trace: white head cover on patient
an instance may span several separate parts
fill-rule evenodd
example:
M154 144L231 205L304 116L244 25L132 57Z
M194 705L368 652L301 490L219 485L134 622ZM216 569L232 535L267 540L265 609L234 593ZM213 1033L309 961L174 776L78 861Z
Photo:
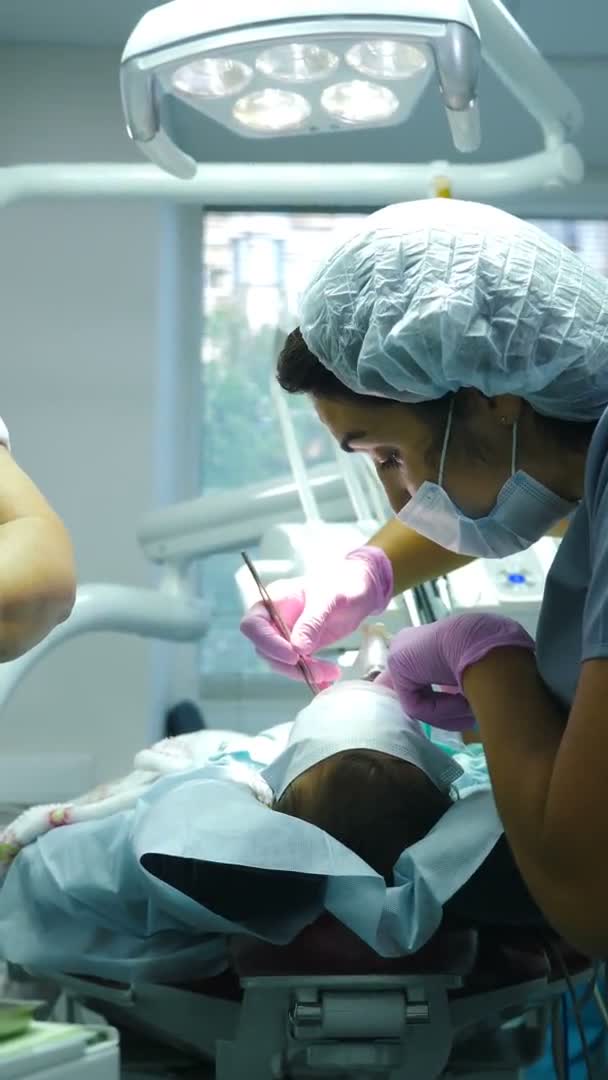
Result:
M339 683L315 697L312 702L299 713L293 725L286 749L261 773L278 799L295 779L318 763L340 752L355 749L364 749L386 753L419 767L440 790L447 791L463 772L460 766L444 752L430 742L417 722L404 716L396 694L390 689L364 680Z

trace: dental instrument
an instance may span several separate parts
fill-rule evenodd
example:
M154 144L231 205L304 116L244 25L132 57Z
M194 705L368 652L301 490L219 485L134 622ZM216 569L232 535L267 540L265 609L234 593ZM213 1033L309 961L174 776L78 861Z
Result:
M291 635L269 593L259 576L254 565L246 552L241 551L241 556L259 591L263 603L271 620L286 641L290 641ZM304 657L300 657L297 664L307 685L313 696L319 692L309 667Z

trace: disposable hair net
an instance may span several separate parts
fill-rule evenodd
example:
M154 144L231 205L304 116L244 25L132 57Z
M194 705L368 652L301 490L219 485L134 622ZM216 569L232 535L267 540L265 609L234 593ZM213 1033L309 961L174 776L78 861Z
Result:
M608 403L608 281L561 244L541 230L491 206L448 199L431 199L388 206L372 215L324 263L306 289L301 304L301 330L308 347L338 379L355 392L415 403L440 398L463 387L472 387L489 396L510 393L523 397L540 413L578 422L598 418Z

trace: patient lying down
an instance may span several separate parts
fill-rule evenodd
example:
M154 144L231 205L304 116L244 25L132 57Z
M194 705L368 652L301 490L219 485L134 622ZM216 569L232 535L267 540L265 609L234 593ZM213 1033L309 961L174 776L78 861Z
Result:
M431 743L418 725L403 715L392 691L364 682L347 682L325 691L299 712L294 722L277 726L257 736L213 730L167 739L136 755L134 772L68 803L30 808L0 834L0 880L20 851L52 829L108 817L135 806L142 795L161 777L217 765L225 778L247 786L274 811L313 824L344 844L391 884L393 867L402 851L423 838L452 805L452 782L463 772L448 754Z
M321 828L356 853L391 884L393 867L402 851L424 837L453 803L449 792L440 790L418 766L382 752L362 749L354 749L338 753L312 767L293 781L273 805L274 810L304 820Z
M165 740L137 755L133 773L62 806L32 808L0 836L6 875L0 890L0 957L33 970L74 972L122 983L141 981L183 982L194 972L215 974L229 965L229 938L242 932L279 945L291 941L326 911L377 952L388 957L417 950L440 921L443 899L469 878L501 832L485 799L466 799L467 748L453 756L436 745L401 710L396 695L386 688L355 681L342 683L316 696L295 720L254 736L209 730ZM464 827L467 840L460 851L457 840ZM449 816L461 826L450 831ZM436 841L424 842L430 829Z

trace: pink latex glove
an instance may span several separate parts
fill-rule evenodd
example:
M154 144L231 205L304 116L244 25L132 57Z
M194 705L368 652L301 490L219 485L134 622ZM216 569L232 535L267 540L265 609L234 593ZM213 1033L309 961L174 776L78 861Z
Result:
M391 562L380 548L365 546L350 553L339 562L320 570L318 575L275 582L267 589L291 635L291 642L286 641L272 621L262 602L254 604L241 622L241 631L254 645L257 653L275 670L293 679L302 679L302 673L296 665L301 657L306 658L312 675L318 686L323 687L335 681L341 672L338 666L323 660L311 659L318 650L336 642L356 630L367 616L383 612L393 594L393 576Z
M534 642L520 624L508 618L491 614L465 614L447 618L431 624L403 630L394 637L390 645L387 671L378 677L377 684L390 686L396 690L404 712L413 718L444 730L466 730L476 725L463 693L462 678L466 669L483 658L496 648L515 647L535 651ZM434 692L433 686L443 687L444 693Z

